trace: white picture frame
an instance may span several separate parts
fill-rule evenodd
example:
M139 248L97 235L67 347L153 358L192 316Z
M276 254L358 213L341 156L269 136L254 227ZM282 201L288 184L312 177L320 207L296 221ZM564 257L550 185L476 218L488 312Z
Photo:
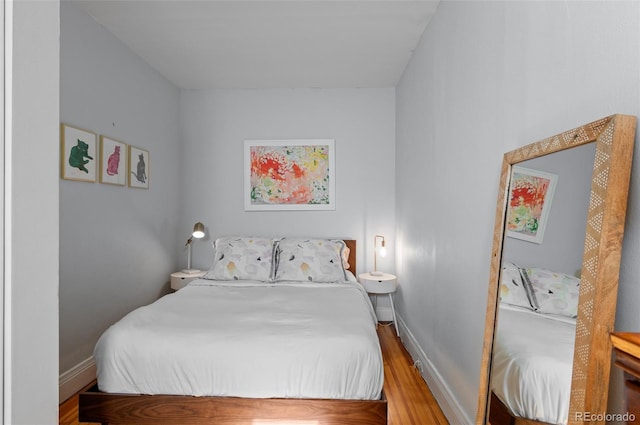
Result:
M125 186L127 182L128 145L124 143L103 135L100 138L100 183L116 185L121 186Z
M335 141L331 139L296 139L292 140L244 140L244 210L249 211L306 210L335 210Z
M554 174L517 166L513 166L511 174L506 222L506 233L508 237L514 238L531 242L541 244L547 224L558 176Z

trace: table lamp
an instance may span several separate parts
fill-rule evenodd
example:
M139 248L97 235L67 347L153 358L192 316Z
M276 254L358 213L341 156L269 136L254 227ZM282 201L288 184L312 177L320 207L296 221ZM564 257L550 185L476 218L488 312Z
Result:
M193 231L186 243L185 246L187 246L188 251L188 255L187 268L182 270L183 273L192 274L198 273L200 270L191 268L191 246L194 238L199 239L205 236L205 228L202 222L197 222L194 226Z

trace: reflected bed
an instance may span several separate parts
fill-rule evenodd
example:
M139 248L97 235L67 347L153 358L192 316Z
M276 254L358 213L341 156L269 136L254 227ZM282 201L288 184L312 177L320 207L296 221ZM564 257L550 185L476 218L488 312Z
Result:
M513 416L554 424L566 424L569 413L575 332L575 319L558 316L544 315L520 308L502 304L499 313L498 328L496 333L491 381L492 392ZM500 423L492 418L491 423Z

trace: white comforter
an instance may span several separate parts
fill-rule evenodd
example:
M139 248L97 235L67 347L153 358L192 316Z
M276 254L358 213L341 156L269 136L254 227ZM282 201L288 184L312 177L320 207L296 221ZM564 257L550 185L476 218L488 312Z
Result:
M131 312L102 335L95 349L99 390L113 393L168 394L207 396L231 396L257 398L285 397L294 398L379 399L383 383L383 362L375 327L375 315L366 292L357 282L342 284L294 284L236 283L196 280L177 292L166 296L154 303Z
M575 335L575 320L550 317L541 314L502 305L500 308L493 355L491 385L494 392L513 413L521 417L554 424L566 424L568 419Z

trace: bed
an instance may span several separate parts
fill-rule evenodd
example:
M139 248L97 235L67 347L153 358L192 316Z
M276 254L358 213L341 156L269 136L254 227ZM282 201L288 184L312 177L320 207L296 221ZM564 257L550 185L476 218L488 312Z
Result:
M95 355L98 372L98 385L79 395L79 420L85 422L141 424L314 424L386 424L387 407L382 390L384 371L376 330L376 319L368 296L355 278L355 241L284 239L275 241L270 252L259 252L260 263L245 264L249 252L254 259L256 238L220 238L214 248L214 264L204 279L197 279L179 291L131 313L105 332L96 346ZM341 247L335 259L327 246ZM234 252L220 248L233 241Z
M518 276L503 268L503 275L509 278L502 289L492 357L490 423L494 425L526 423L531 424L566 424L568 420L571 389L579 280L574 277L541 269L519 269Z

